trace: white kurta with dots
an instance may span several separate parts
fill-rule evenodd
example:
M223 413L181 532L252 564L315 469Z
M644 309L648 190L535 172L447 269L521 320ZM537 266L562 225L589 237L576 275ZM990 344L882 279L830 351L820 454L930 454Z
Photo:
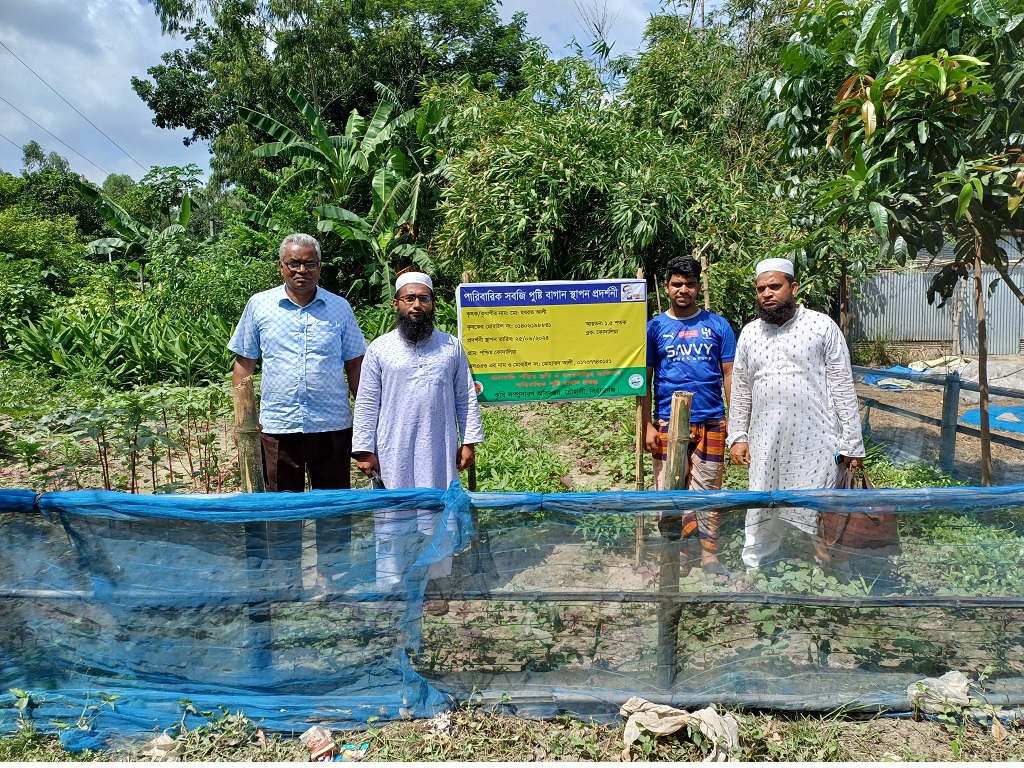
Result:
M858 404L846 343L838 326L827 315L799 306L794 317L780 327L758 319L744 327L740 334L733 372L728 432L728 443L747 442L750 450L749 488L757 491L796 490L833 487L836 477L836 454L863 458L864 450ZM817 512L804 509L752 509L747 512L743 559L748 568L756 568L778 549L785 530L778 522L786 522L814 536L817 530Z
M458 339L436 329L428 339L412 345L396 330L377 338L368 346L363 361L353 420L352 452L372 452L378 456L381 477L388 490L413 487L446 489L456 476L459 445L483 443L484 436L477 397L466 354ZM375 514L377 546L377 581L382 586L399 582L411 563L416 535L433 537L441 513L419 510L394 510ZM450 574L450 557L431 568L431 578Z

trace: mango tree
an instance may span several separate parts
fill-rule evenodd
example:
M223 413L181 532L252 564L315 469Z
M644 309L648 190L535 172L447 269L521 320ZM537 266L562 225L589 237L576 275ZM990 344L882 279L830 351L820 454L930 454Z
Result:
M953 258L936 274L928 293L929 301L949 299L958 281L973 273L978 311L983 485L991 482L987 381L987 352L982 265L991 265L1019 300L1024 295L1010 277L1006 237L1020 241L1018 210L1024 178L1021 147L1024 124L1020 89L1024 70L1018 54L1024 32L1024 3L1019 0L889 0L857 4L836 0L818 0L802 4L795 13L795 32L783 55L787 75L768 83L781 102L776 123L785 130L790 148L828 157L836 169L833 178L812 185L808 213L819 227L834 225L870 226L881 240L883 253L901 263L923 251L934 259L947 241L953 245Z

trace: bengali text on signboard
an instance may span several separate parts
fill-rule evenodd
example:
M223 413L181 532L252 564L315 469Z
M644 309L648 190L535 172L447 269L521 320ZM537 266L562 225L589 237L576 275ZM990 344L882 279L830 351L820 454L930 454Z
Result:
M619 397L646 393L646 281L633 279L566 282L460 284L457 294L459 334L471 364L480 401L494 403Z

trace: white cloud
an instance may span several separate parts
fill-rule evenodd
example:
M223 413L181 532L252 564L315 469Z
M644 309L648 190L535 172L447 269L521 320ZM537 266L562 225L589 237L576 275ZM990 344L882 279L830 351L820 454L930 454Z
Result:
M144 76L147 68L159 62L161 53L179 46L177 39L160 35L159 22L150 6L134 0L19 0L0 4L0 40L76 108L147 169L151 166L196 164L205 169L209 161L205 145L186 147L181 143L186 131L169 131L152 125L152 113L131 89L130 76ZM87 162L6 105L0 103L0 133L19 147L34 139L48 151L56 151L69 160L73 169L100 184L108 173L127 173L137 179L145 172L58 97L9 52L0 47L0 95L101 168ZM22 151L0 138L0 169L19 174Z

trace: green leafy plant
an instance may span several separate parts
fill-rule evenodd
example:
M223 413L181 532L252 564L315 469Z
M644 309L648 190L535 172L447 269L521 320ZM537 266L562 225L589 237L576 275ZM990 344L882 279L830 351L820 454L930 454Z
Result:
M27 718L31 717L31 712L37 705L29 692L19 688L10 688L9 691L14 698L14 704L18 712L18 720L19 728L24 728L27 723Z

